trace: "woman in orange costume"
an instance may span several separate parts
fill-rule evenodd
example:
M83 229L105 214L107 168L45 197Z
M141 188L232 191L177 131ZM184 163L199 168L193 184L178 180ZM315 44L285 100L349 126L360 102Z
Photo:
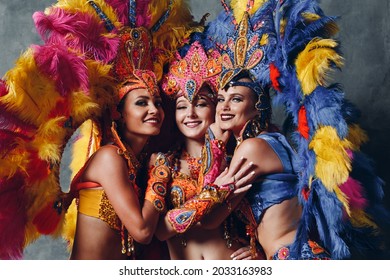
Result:
M216 93L216 80L221 69L219 52L210 50L206 51L200 42L201 34L193 34L193 43L180 50L177 55L177 60L170 64L169 73L164 77L163 88L166 94L174 95L175 117L176 126L180 134L178 144L173 151L165 154L166 161L170 167L172 175L168 182L168 195L167 202L168 210L179 208L188 200L197 196L204 192L205 181L210 180L207 176L204 167L206 158L200 154L205 152L205 136L207 144L218 145L223 143L206 132L215 119ZM193 222L193 226L188 226L180 235L173 231L167 219L162 219L156 234L159 239L167 241L171 259L185 259L189 260L200 259L252 259L251 254L246 242L237 235L230 234L232 230L229 218L217 228L210 230L203 229L200 224ZM214 182L217 188L232 182L236 179L235 188L244 187L251 176L250 165L245 166L240 162L226 171ZM197 212L193 220L200 220L202 216L212 208L213 199L205 198L202 202L194 206ZM224 168L224 154L219 154L214 157L209 165L220 169ZM151 173L148 188L155 182ZM241 166L241 172L236 173ZM214 178L220 173L213 174ZM216 192L225 192L221 189ZM222 135L227 138L230 135Z

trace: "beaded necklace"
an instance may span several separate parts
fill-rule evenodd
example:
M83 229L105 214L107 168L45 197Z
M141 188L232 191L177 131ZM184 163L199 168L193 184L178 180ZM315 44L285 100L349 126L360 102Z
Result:
M118 155L122 156L127 160L128 170L129 179L131 180L134 190L138 198L140 197L140 191L139 187L135 183L136 175L138 170L140 166L140 163L131 148L122 141L121 140L116 130L116 125L114 121L111 127L111 131L113 136L114 143L119 147L117 151ZM121 243L122 247L121 252L129 257L131 256L135 260L135 246L133 237L130 235L124 225L122 223L121 228Z
M186 161L187 162L190 173L191 178L196 179L199 177L201 166L202 161L200 157L192 157L185 149L183 152L183 156Z

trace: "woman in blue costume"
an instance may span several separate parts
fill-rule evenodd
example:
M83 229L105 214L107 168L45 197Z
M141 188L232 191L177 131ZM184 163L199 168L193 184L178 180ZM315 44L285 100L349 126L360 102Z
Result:
M237 142L232 164L242 157L253 163L256 175L252 187L241 202L236 199L226 200L248 224L248 233L256 237L268 259L345 259L358 257L367 258L383 258L381 228L388 225L388 214L381 202L383 194L381 180L375 176L359 148L365 136L352 117L354 110L353 106L345 100L338 86L328 84L327 75L332 68L342 66L342 59L338 50L338 43L331 37L338 31L334 18L325 16L316 1L270 0L266 1L232 1L229 8L225 1L221 1L225 9L216 20L210 23L206 32L221 48L223 70L220 79L216 120L216 124L212 125L213 130L231 131ZM271 125L271 94L274 94L274 100L285 106L286 113L291 117L291 137L289 141ZM204 226L214 227L219 221L211 218L202 220ZM247 211L244 205L250 205L251 212ZM218 211L228 212L220 206Z

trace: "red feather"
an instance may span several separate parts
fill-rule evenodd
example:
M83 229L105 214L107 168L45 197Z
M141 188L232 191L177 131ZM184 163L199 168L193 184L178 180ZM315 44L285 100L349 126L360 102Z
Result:
M302 136L306 139L309 139L309 130L307 118L306 114L306 110L304 106L301 106L301 107L298 113L298 130Z
M52 201L48 203L47 202L46 206L41 209L39 213L35 216L33 220L33 224L34 224L39 233L47 235L54 233L60 223L62 216L62 208L58 201Z
M69 100L67 100L63 98L63 99L58 100L55 107L51 110L49 114L49 118L54 118L60 116L64 116L68 118L70 115L70 107Z
M23 255L23 249L25 245L24 239L27 220L25 205L24 182L22 174L17 174L13 177L8 179L0 179L0 255L0 259L21 259Z
M277 91L281 91L280 85L278 80L280 76L280 73L277 67L272 63L270 65L270 77L272 84L272 85Z
M29 173L29 177L27 178L28 184L29 185L30 185L35 182L40 181L41 181L46 178L50 173L50 168L49 163L39 158L37 152L35 152L31 151L28 164L27 169Z

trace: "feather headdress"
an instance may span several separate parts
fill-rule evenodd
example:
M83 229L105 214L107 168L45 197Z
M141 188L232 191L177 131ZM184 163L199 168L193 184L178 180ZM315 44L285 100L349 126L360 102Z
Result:
M169 61L178 47L185 42L194 25L188 6L185 1L161 0L126 1L112 0L58 0L56 4L49 7L43 12L36 12L33 17L37 29L43 40L43 45L30 47L17 61L15 67L9 70L0 84L0 160L1 164L0 177L0 259L17 259L22 257L23 249L42 234L59 236L62 232L65 209L70 200L64 198L68 195L61 190L59 181L60 165L65 145L70 138L73 144L70 150L71 158L72 178L91 153L99 147L101 138L100 120L105 118L107 110L114 108L121 96L120 86L127 85L126 92L134 85L155 88L162 75L163 65ZM150 45L149 53L140 53L144 46L134 44L129 58L120 50L124 43L134 43L137 38ZM119 71L118 55L131 60L131 67L124 72ZM68 237L71 243L72 229L67 227ZM123 40L125 33L132 36L131 40ZM85 156L80 160L80 154Z
M295 242L292 246L293 250L298 249L302 246L302 240L306 240L312 234L319 236L320 240L334 259L353 258L352 251L368 257L376 249L379 257L379 227L389 225L389 215L381 201L383 195L382 188L383 182L377 177L368 160L360 152L360 145L366 141L367 137L357 124L356 109L345 99L340 87L329 83L330 72L344 65L338 42L333 38L338 30L336 18L324 15L316 1L302 0L250 0L248 1L231 1L230 6L221 0L224 10L206 27L206 32L221 48L223 67L221 78L221 86L225 85L242 71L248 71L252 80L258 83L265 89L270 89L275 92L273 102L277 105L283 105L287 114L291 119L291 125L294 132L291 139L297 151L296 170L299 177L297 188L303 211Z

